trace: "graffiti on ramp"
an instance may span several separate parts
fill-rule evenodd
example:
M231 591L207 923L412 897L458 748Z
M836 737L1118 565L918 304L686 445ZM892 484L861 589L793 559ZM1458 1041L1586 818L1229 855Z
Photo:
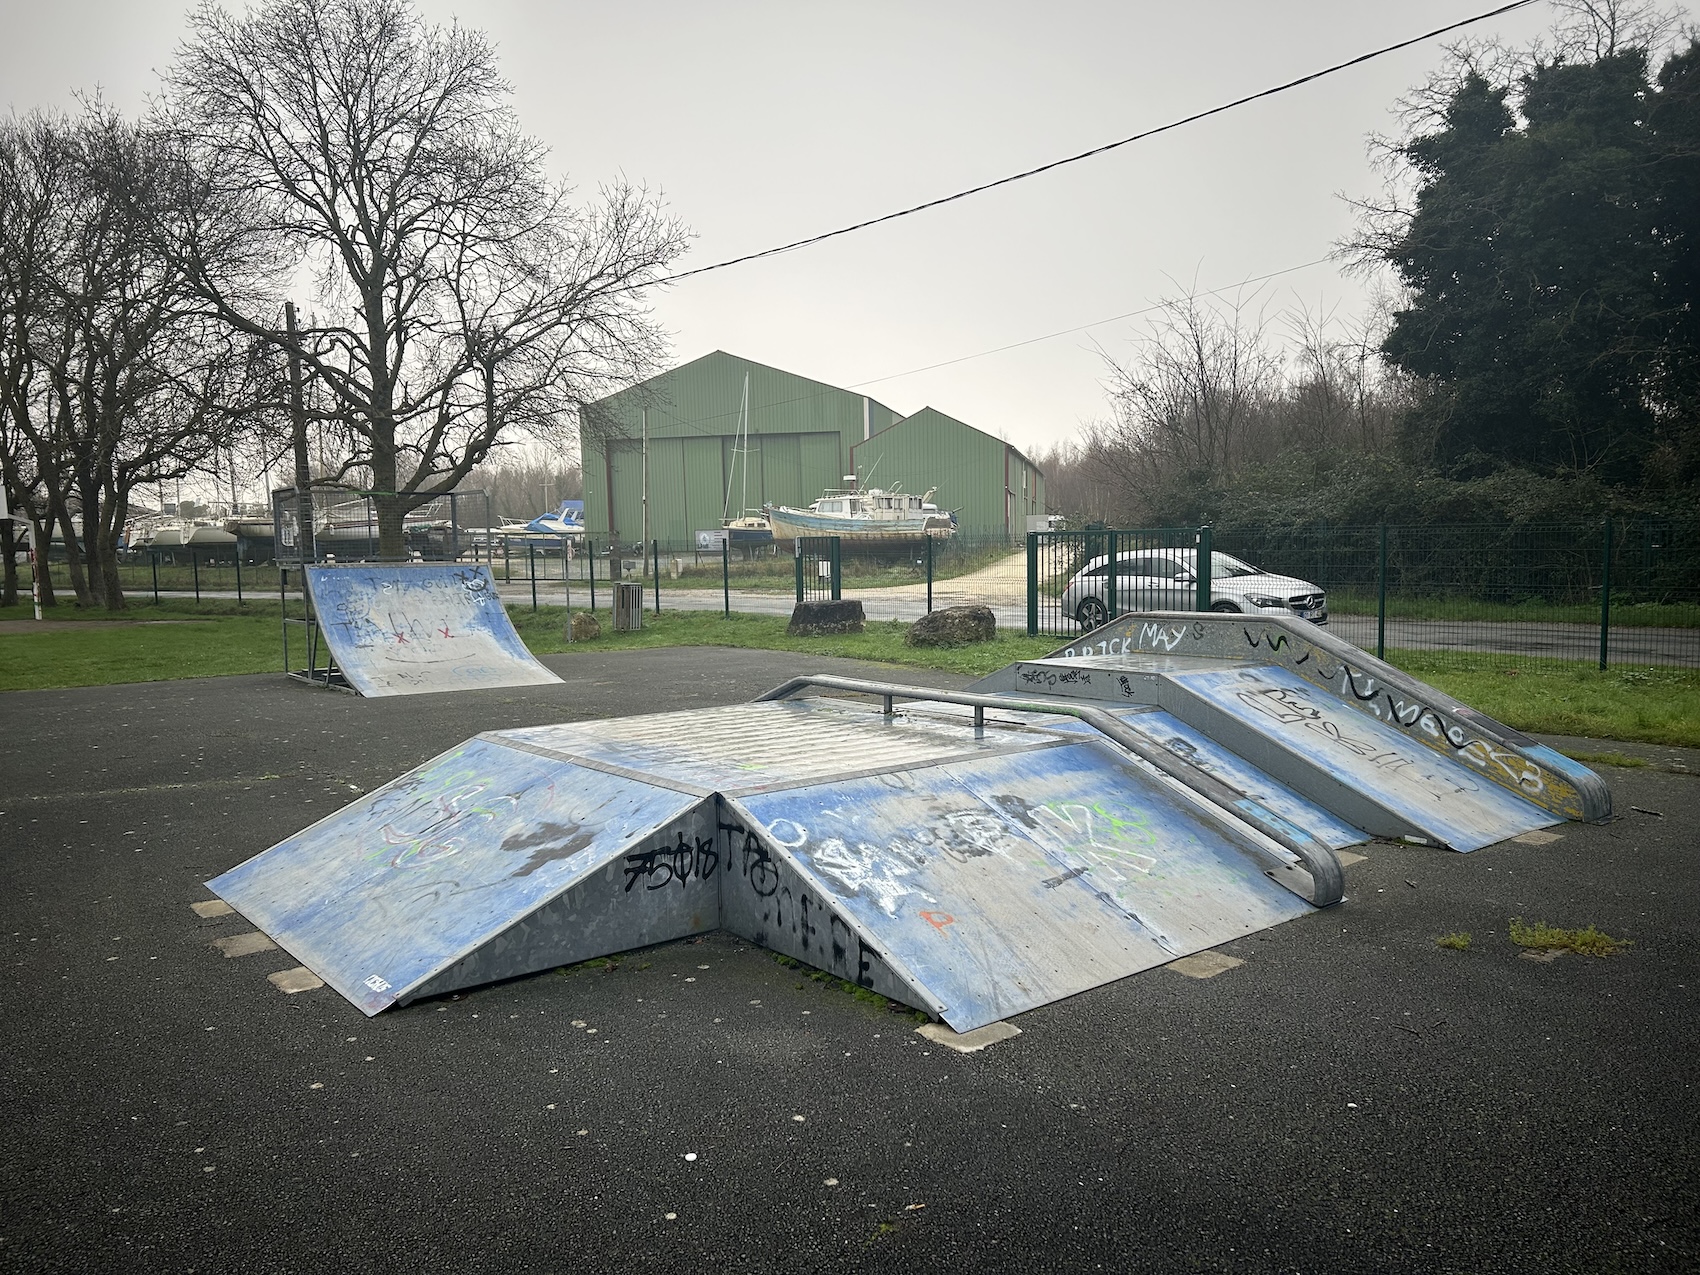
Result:
M537 661L520 639L498 597L490 570L481 563L314 565L306 568L306 578L321 634L345 679L359 694L370 697L556 683L562 680Z

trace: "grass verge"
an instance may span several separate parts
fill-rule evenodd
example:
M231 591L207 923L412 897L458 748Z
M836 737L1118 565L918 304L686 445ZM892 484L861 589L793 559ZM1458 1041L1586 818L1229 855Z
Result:
M1440 653L1403 650L1389 653L1389 662L1507 725L1526 732L1700 747L1700 670L1675 668L1617 667L1602 671L1587 665L1554 660L1526 660L1511 670L1449 652Z
M59 605L46 618L75 626L47 631L17 631L0 622L0 691L98 685L276 671L282 671L279 604L275 601L239 604L233 600L208 600L200 604L167 600L158 605L137 605L119 615ZM28 607L0 608L0 621L29 619L33 613Z
M166 600L158 605L136 605L119 618L144 623L102 624L110 615L61 606L50 618L73 622L73 627L32 633L0 624L0 690L39 689L281 671L280 610L276 600L240 603L230 599ZM1525 661L1512 671L1450 652L1396 651L1391 662L1519 731L1700 747L1700 669L1621 667L1606 671L1563 661ZM566 608L510 606L516 628L535 654L674 646L719 646L790 651L979 676L1056 648L1059 640L1005 630L991 643L959 648L916 648L903 644L907 625L894 621L871 622L862 633L805 638L788 636L786 617L667 610L645 616L643 630L614 634L609 611L599 612L605 634L593 643L575 645L565 641ZM1638 761L1618 754L1601 754L1580 759L1624 766ZM27 607L0 609L0 621L29 618ZM149 624L157 620L196 621L192 623Z
M787 634L788 618L735 613L728 617L714 612L667 611L645 614L643 629L636 632L613 633L610 612L598 612L604 635L590 644L567 643L564 631L568 613L564 608L544 607L533 613L529 608L511 610L515 624L529 648L539 654L568 653L581 650L638 649L674 646L721 646L789 651L953 672L972 676L985 675L1015 661L1047 653L1059 644L1053 637L1032 638L1005 630L992 642L957 648L908 647L903 640L909 625L899 621L868 622L863 633L813 637L793 637Z

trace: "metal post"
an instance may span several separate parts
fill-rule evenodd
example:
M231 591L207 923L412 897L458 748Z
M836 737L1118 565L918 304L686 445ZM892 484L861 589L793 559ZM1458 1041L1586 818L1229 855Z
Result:
M1385 634L1387 603L1388 529L1386 523L1381 523L1379 529L1378 583L1378 609L1376 654L1378 659L1385 659Z
M156 606L160 604L158 569L158 552L150 552L149 556L152 572L153 602ZM32 577L35 569L32 565ZM39 601L37 607L39 619ZM33 562L33 546L32 548L32 564Z
M534 614L538 609L537 585L535 567L535 545L528 541L528 569Z
M652 575L654 586L654 610L656 615L661 614L661 604L660 600L661 588L659 565L658 539L651 539L650 544L652 563Z
M289 621L287 605L287 586L288 568L279 567L280 589L280 609L283 655L283 671L287 674L291 672L289 654Z
M831 599L835 601L841 600L841 540L837 535L830 538L829 550L830 558L830 569Z
M926 548L926 561L927 613L931 613L934 609L933 594L934 572L934 549L935 541L933 536L927 534L925 538Z
M243 603L243 597L241 573L241 553L239 545L235 557L235 567L236 589L239 605Z
M1027 537L1027 636L1038 636L1038 557L1039 537L1037 532L1028 532Z
M504 582L511 582L511 559L509 538L503 535L504 559ZM528 540L528 549L531 543Z
M593 542L587 536L584 545L584 555L586 560L589 595L589 611L594 614L596 607Z
M191 559L194 594L197 605L200 601L200 589L198 567L198 555L191 551Z
M804 599L803 552L803 538L799 536L795 542L795 600L799 606Z
M1111 529L1107 535L1108 559L1106 578L1106 600L1109 618L1114 619L1119 615L1118 555L1118 533Z
M1613 548L1613 533L1612 520L1608 516L1604 522L1604 550L1601 595L1599 656L1599 667L1603 672L1608 666L1611 577L1611 568Z
M729 548L730 532L728 531L722 541L723 591L723 600L724 614L728 619L730 614L729 589Z
M1212 530L1209 526L1199 527L1196 559L1197 577L1197 592L1195 609L1201 611L1211 610L1212 594Z

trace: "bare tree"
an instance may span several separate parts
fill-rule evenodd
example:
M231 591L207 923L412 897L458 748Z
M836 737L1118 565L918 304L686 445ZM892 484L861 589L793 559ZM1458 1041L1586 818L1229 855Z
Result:
M383 556L400 556L404 515L459 483L508 432L561 440L569 435L574 408L652 370L663 351L663 336L641 303L640 293L685 246L686 234L643 187L615 184L588 210L572 206L567 188L546 176L544 147L518 130L490 44L477 32L428 25L405 0L270 0L238 18L209 3L190 17L191 35L166 78L165 116L200 183L199 206L217 214L162 227L172 254L189 268L210 311L235 329L292 353L329 397L347 449L343 472L371 482ZM317 280L319 319L293 336L280 322L276 295L303 269Z

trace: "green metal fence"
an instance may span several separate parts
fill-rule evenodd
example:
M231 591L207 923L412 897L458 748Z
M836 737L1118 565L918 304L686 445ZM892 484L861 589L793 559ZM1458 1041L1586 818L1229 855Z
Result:
M1112 597L1079 577L1084 569L1107 573L1114 543L1115 568L1122 573L1116 609L1194 609L1202 600L1186 596L1185 582L1158 598L1129 596L1125 586L1130 559L1149 549L1180 550L1179 561L1202 560L1208 550L1218 574L1229 559L1296 581L1285 596L1324 593L1330 631L1394 661L1402 650L1507 664L1544 658L1610 664L1700 665L1700 521L1601 520L1563 524L1239 528L1214 532L1207 528L1040 533L1030 537L1029 632L1066 636L1078 632L1097 612L1080 613L1083 596ZM1229 608L1217 589L1217 609Z

